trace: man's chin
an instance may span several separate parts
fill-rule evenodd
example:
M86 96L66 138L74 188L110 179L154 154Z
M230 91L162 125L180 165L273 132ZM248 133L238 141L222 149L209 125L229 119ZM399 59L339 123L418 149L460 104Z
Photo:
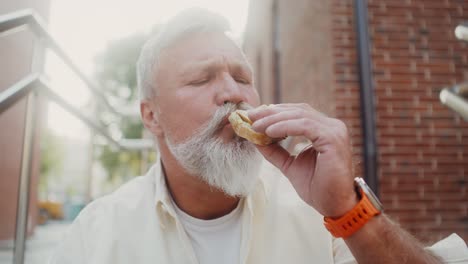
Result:
M254 190L258 180L258 173L261 162L261 156L254 145L246 140L236 135L230 126L226 125L214 132L206 132L195 135L185 142L175 145L171 145L168 139L168 146L174 156L185 169L190 173L198 176L209 185L222 191L230 196L242 197L248 195Z
M220 188L219 186L212 186L224 192L227 196L234 197L243 198L248 196L253 193L259 181L259 178L257 174L253 175L250 175L236 183L230 184L229 186L225 186Z

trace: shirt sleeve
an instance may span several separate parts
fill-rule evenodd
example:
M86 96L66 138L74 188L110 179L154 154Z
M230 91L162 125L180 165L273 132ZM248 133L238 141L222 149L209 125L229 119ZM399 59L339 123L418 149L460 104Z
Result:
M88 263L85 256L86 254L85 250L85 246L83 237L84 235L81 229L80 220L78 217L73 223L68 230L60 244L58 245L49 262L49 264L77 264Z
M442 259L444 263L449 263L453 264L458 263L468 263L468 249L466 244L464 240L456 234L454 232L453 234L429 247L426 248L426 250Z
M466 244L462 238L455 234L453 234L448 237L442 240L429 247L424 248L432 254L440 258L444 263L451 264L468 263L468 249ZM345 243L343 239L338 239L334 238L333 241L334 263L337 264L356 264L357 262L353 256L351 252Z

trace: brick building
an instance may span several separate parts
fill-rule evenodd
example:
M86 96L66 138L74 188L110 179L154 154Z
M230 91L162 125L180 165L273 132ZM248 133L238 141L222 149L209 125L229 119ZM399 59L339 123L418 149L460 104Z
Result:
M468 241L468 123L439 102L439 93L442 88L468 79L468 45L455 39L454 28L466 18L468 13L468 1L450 0L369 0L366 5L368 41L371 66L370 77L373 95L370 99L374 117L370 123L375 131L376 149L376 186L387 213L418 238L426 242L437 240L455 232ZM284 0L251 0L244 48L256 72L256 81L263 103L286 102L305 102L330 115L345 120L350 130L356 159L357 175L364 175L363 126L361 63L358 51L355 0L298 0L293 2Z

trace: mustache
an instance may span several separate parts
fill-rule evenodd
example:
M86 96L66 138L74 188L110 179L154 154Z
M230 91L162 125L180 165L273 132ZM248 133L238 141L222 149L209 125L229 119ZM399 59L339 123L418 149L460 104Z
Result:
M192 136L181 142L176 145L188 144L191 142L195 141L201 144L206 144L211 138L215 137L219 130L223 128L229 121L227 119L228 115L238 109L240 107L234 103L229 102L218 108L212 116L210 120L205 123L195 130Z
M208 128L211 128L212 131L215 132L220 129L226 124L228 115L238 109L238 105L230 102L228 102L218 109L215 113L212 118L207 125Z
M238 109L238 105L230 102L228 102L216 110L212 117L206 124L199 128L197 132L204 135L211 136L212 136L226 124L228 115Z

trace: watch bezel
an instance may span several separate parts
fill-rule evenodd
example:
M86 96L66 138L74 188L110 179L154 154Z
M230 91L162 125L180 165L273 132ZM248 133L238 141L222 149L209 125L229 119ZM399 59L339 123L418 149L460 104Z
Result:
M362 190L365 193L369 200L376 209L382 212L383 212L383 206L380 201L372 190L367 184L362 177L355 177L354 180L355 185L358 190ZM357 193L360 194L360 192Z

